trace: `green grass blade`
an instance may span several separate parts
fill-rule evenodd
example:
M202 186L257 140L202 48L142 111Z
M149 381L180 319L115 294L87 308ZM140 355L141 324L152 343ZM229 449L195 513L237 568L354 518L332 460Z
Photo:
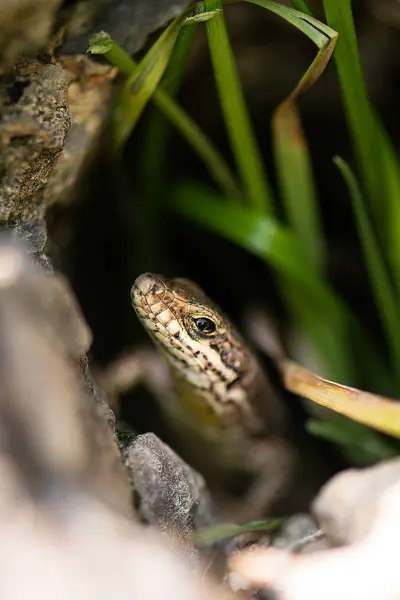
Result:
M214 18L206 22L206 27L215 77L221 105L231 145L246 197L251 206L264 210L269 214L273 214L273 198L264 168L262 158L251 125L228 36L222 9L222 0L204 0L204 6L207 11L219 11Z
M157 88L154 93L152 99L161 112L165 115L204 163L210 174L223 193L235 200L241 198L242 194L238 184L228 165L213 143L192 119L162 88ZM133 59L118 46L107 33L102 32L91 37L89 51L95 53L104 54L105 58L117 67L126 75L131 74L137 66Z
M381 155L380 159L380 163L383 173L384 188L381 193L381 198L386 198L387 210L389 217L386 230L387 232L385 244L387 258L392 270L397 292L398 299L400 296L400 172L399 161L392 144L388 136L381 123L376 118L376 126L379 134Z
M116 149L121 148L125 143L158 85L168 65L175 42L179 33L182 17L177 17L164 31L130 75L122 87L119 99L113 112L113 124L115 145Z
M346 182L355 213L357 226L365 257L380 316L392 357L393 365L393 372L400 374L400 316L397 299L393 287L372 226L366 210L360 188L355 177L347 163L342 159L338 157L334 161ZM400 386L400 375L398 383Z
M371 202L374 216L379 224L382 220L382 216L385 208L380 201L378 206L379 191L382 189L380 181L377 150L377 136L370 104L368 99L358 51L357 42L351 7L349 0L323 0L327 22L340 33L335 53L335 58L344 101L347 118L362 178L365 183L369 201Z
M393 270L397 288L400 290L400 169L398 159L391 143L368 99L361 67L350 0L324 0L323 4L328 23L340 32L340 35L335 56L349 128L351 133L362 183L377 227L377 232L384 245Z

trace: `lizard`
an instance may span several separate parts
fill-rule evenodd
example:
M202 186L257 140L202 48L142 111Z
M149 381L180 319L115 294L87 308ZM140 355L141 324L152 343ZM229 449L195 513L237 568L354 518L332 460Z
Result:
M268 512L286 492L294 469L296 455L287 435L288 416L282 404L253 352L230 320L215 303L211 301L197 284L182 278L170 279L162 275L145 273L136 278L131 290L131 301L137 316L168 365L172 378L172 387L165 392L161 407L173 429L179 433L183 448L198 464L193 465L207 476L207 467L222 488L228 482L236 482L246 475L250 481L246 494L236 504L241 508L233 513L240 519L259 518Z

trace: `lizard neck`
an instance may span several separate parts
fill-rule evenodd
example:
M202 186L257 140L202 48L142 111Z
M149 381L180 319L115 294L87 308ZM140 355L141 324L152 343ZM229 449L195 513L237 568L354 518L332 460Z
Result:
M269 397L274 393L255 359L242 379L233 386L227 387L226 382L213 377L213 373L207 372L200 374L196 371L191 379L187 372L182 377L182 372L175 367L171 367L177 393L183 409L196 424L211 430L222 432L237 428L255 434L267 430L275 419L272 415L268 413ZM279 405L275 414L279 415ZM271 429L276 429L275 424Z

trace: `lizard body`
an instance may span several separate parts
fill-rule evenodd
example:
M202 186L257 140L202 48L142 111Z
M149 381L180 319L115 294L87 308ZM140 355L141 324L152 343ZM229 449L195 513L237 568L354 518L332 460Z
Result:
M173 422L175 429L186 431L185 444L211 457L214 469L222 475L226 473L244 472L254 476L254 482L243 504L243 514L252 518L263 514L284 492L293 467L294 454L286 438L286 414L255 356L230 321L197 285L187 280L169 279L163 276L146 273L137 278L131 290L132 303L137 315L170 367L174 383L174 392L166 397L163 408Z

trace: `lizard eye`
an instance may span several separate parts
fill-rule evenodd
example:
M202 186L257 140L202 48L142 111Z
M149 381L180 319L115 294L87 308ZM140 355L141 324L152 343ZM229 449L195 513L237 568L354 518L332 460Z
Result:
M195 320L195 323L197 328L201 333L206 334L210 334L215 332L216 328L216 324L209 318L203 317Z

